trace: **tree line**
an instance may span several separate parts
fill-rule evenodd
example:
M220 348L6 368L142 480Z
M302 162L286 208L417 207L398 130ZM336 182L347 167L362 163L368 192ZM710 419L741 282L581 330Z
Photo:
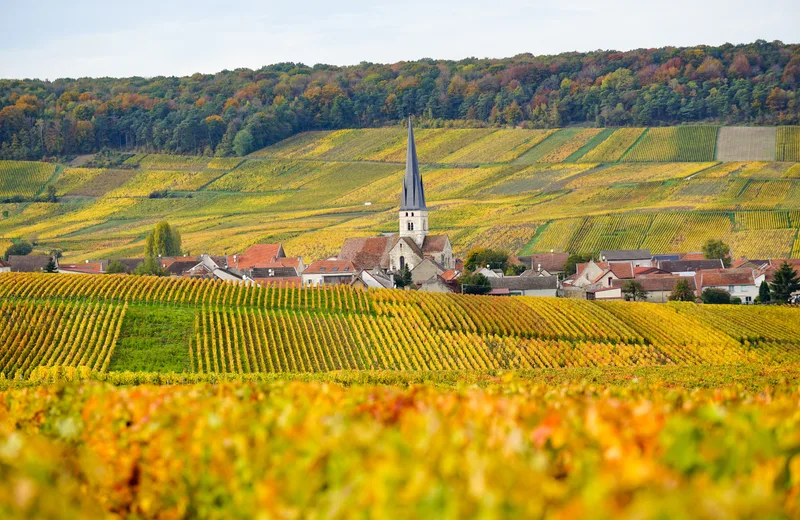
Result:
M157 77L0 80L0 159L37 159L116 149L224 156L243 155L305 130L385 126L412 114L428 125L556 127L574 124L601 126L655 126L681 123L710 122L729 124L797 124L800 120L800 101L796 95L800 76L800 45L759 40L750 44L642 49L627 52L601 51L543 56L524 54L505 59L423 60L386 65L370 63L344 67L287 63L184 77Z

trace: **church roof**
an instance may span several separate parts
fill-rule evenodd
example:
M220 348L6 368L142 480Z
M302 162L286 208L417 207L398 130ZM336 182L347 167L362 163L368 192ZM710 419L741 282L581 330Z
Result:
M398 238L396 234L391 236L361 237L349 238L345 240L340 251L338 258L342 260L349 260L359 269L369 269L380 268L387 269L389 266L389 253L396 243Z
M400 210L427 210L425 199L424 189L419 169L412 125L409 118L408 129L408 142L407 147L406 170L402 190Z
M422 248L423 253L438 253L443 252L448 242L448 238L447 235L429 235L425 237Z

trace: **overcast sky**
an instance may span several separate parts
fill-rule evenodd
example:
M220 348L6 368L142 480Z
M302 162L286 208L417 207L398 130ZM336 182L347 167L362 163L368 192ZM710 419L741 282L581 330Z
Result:
M506 57L521 53L545 54L600 49L626 50L649 47L752 42L757 39L800 43L800 0L670 0L666 2L573 0L563 2L532 0L460 0L456 2L409 0L328 0L282 1L140 0L133 2L86 0L28 2L14 1L0 7L0 77L55 79L60 77L188 75L197 72L209 73L240 67L257 68L267 64L288 61L345 65L368 61L386 63L424 58Z

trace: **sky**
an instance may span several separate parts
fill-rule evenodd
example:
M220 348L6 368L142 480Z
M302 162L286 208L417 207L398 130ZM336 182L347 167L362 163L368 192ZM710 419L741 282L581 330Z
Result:
M173 75L180 76L245 67L255 69L268 64L287 61L347 65L363 62L389 63L420 59L505 58L521 53L544 54L602 49L627 50L639 48L747 43L758 39L800 43L800 3L796 0L670 0L666 2L623 0L614 1L466 0L442 2L433 0L325 0L284 1L138 0L134 2L87 0L58 1L38 0L0 6L0 78L112 77Z

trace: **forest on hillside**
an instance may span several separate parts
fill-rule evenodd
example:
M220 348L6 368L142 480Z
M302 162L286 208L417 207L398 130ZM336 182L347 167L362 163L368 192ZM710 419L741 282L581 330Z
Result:
M759 41L750 44L588 52L541 56L526 54L504 59L424 60L387 65L367 63L347 67L280 63L254 70L244 69L183 77L157 77L0 80L0 159L36 159L96 152L103 148L220 156L243 155L305 130L385 126L412 114L424 125L555 127L574 125L599 126L651 126L699 122L766 125L799 123L800 44Z

